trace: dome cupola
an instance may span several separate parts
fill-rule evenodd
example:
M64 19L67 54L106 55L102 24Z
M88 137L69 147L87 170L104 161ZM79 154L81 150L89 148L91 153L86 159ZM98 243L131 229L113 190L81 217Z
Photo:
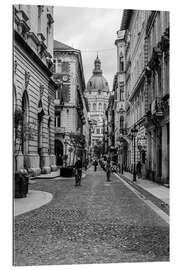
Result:
M104 91L108 92L109 90L108 82L107 81L102 74L103 73L101 69L101 62L97 54L96 60L95 58L94 65L93 74L89 80L87 84L87 90L89 91L93 90L100 91Z

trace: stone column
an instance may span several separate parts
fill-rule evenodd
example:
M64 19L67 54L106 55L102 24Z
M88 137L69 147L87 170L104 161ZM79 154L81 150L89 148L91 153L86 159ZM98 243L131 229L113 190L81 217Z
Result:
M51 171L55 171L57 170L56 161L55 151L54 147L55 139L55 135L53 131L52 133L54 123L53 122L52 118L50 121L50 128L49 137L50 135L49 142L49 159Z
M155 175L157 163L156 148L157 139L156 136L156 131L155 128L152 132L152 150L151 154L152 168L152 180L155 180Z
M42 174L46 174L50 173L51 170L50 165L50 160L48 152L48 146L47 129L47 119L44 115L42 122L42 145L40 157L41 159L41 165L40 163L41 168L41 172Z
M168 182L169 174L169 161L168 144L168 140L167 127L166 125L162 127L162 179L163 183L167 183Z

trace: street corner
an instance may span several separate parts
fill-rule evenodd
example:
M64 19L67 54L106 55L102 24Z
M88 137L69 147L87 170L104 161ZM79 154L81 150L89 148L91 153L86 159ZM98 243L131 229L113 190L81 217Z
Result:
M15 217L21 214L31 211L40 207L48 203L53 199L53 195L51 193L42 191L34 190L29 190L29 191L26 197L24 198L19 198L14 200L14 215Z

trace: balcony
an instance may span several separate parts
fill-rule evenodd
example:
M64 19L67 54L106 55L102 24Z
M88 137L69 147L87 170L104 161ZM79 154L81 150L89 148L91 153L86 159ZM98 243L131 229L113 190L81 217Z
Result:
M58 134L64 134L65 132L65 127L55 127L55 133Z

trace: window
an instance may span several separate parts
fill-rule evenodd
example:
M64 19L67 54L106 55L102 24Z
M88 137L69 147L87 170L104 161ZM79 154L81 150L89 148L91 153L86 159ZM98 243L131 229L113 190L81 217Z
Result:
M59 112L58 111L55 115L55 127L61 127L61 113Z
M123 132L124 124L124 117L122 115L120 118L120 131Z
M122 54L120 57L120 72L123 72L124 70L124 60Z
M101 129L97 128L96 133L99 134L100 134L100 130Z
M93 106L93 111L96 111L96 103L94 103Z
M107 106L108 105L104 104L104 112L106 110Z
M62 71L62 64L61 60L58 59L57 61L56 68L56 73L61 73Z
M61 67L61 72L64 73L68 73L68 62L62 62Z
M120 101L124 101L124 85L120 85Z
M99 103L99 111L102 111L102 105L103 104Z

